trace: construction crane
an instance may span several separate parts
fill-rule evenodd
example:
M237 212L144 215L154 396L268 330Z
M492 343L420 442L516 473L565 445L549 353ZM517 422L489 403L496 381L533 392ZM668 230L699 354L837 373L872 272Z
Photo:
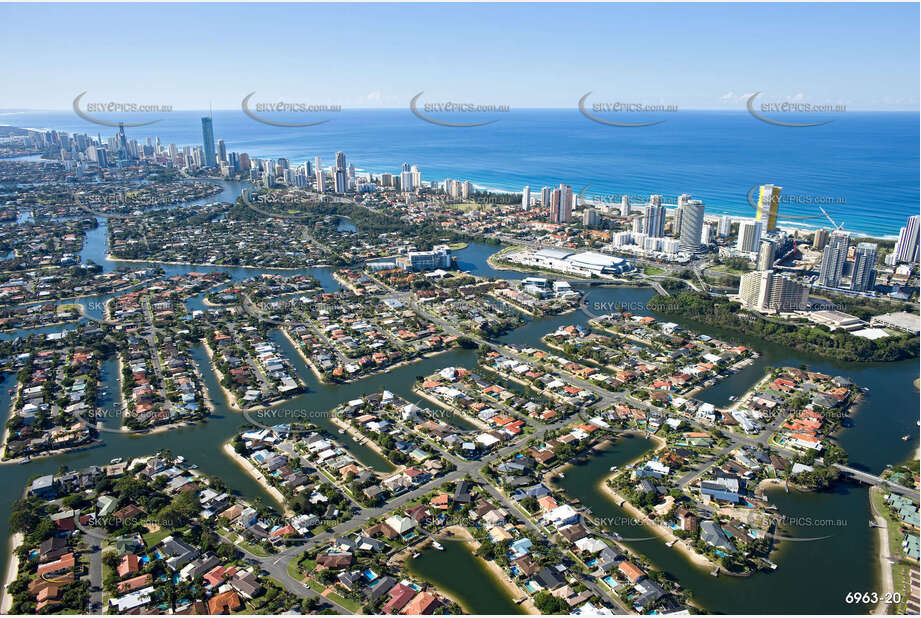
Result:
M822 213L828 220L832 225L834 227L834 231L838 231L843 227L845 223L844 221L839 225L835 222L822 206L819 206L819 208Z

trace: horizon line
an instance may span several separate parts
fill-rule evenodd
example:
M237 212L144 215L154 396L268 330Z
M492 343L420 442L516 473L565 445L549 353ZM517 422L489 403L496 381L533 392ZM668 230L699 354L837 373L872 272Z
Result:
M749 113L746 108L736 109L697 107L680 108L674 111L658 111L640 112L645 114L666 113L679 113L683 111L698 111L740 113ZM895 109L877 108L862 108L848 109L842 112L827 112L831 113L868 112L893 113L921 113L921 106L914 108L899 108ZM27 112L73 112L72 106L64 108L0 108L0 113ZM342 106L342 110L338 112L313 112L317 113L341 113L341 111L401 111L410 110L409 106L391 107L350 107ZM180 108L176 107L170 112L142 112L149 114L180 112L198 112L205 113L209 111L242 111L240 107L224 108ZM517 107L510 105L510 112L517 110L550 111L579 111L579 107L539 107L535 106ZM104 114L118 112L99 112ZM487 110L481 113L489 113Z

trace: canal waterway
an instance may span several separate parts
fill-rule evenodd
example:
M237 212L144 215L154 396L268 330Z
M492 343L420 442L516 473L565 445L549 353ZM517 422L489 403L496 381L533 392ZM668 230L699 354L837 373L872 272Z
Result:
M429 546L420 552L418 558L411 558L406 562L410 573L432 584L459 602L466 613L484 615L523 614L521 607L516 605L503 585L496 580L496 575L490 572L483 560L475 555L469 543L458 541L442 540L443 552Z
M678 581L698 606L718 613L815 614L865 613L844 601L847 591L871 591L876 589L875 555L866 489L847 483L838 483L830 493L785 493L782 488L768 492L769 499L786 518L782 533L798 540L782 543L770 558L780 565L777 570L748 577L714 576L707 570L693 564L616 504L601 487L612 466L623 466L653 447L652 442L636 436L622 436L611 446L566 470L564 478L555 480L556 485L591 510L592 516L602 519L625 539L644 539L635 541L624 540L624 544Z
M678 579L699 604L711 611L741 613L866 613L867 608L843 603L846 591L878 591L874 540L868 527L869 509L866 488L842 483L833 491L815 494L773 492L769 495L782 513L803 525L790 536L832 536L829 540L785 543L775 555L780 567L774 572L747 578L715 578L693 566L659 541L636 542L632 548ZM723 406L759 379L767 366L807 364L820 371L846 376L870 390L838 440L850 453L852 461L877 473L912 456L917 446L918 393L911 384L918 375L918 361L878 364L836 363L684 320L671 318L682 326L750 346L762 354L754 364L697 395L699 399ZM20 464L0 464L4 480L0 496L0 531L8 533L9 508L33 477L58 472L63 465L73 470L166 449L198 465L202 472L218 476L239 495L273 504L263 488L221 452L221 446L248 422L242 413L229 409L202 347L192 349L215 409L205 422L150 435L103 434L100 446ZM304 420L303 410L320 412L312 421L335 435L362 463L383 472L393 468L386 459L342 433L323 414L341 403L386 389L412 402L419 399L410 391L415 379L450 365L475 367L475 350L454 350L349 384L321 384L285 338L276 333L271 336L281 347L308 388L306 393L278 408L278 419ZM613 462L636 457L649 446L640 438L621 438L609 450L570 470L561 486L600 516L621 517L616 506L598 488ZM589 316L580 312L531 320L500 340L511 344L541 346L540 337L562 325L587 323ZM318 277L325 290L339 289L328 269L314 268L291 271L161 264L168 276L192 271L225 270L237 281L263 272L306 273ZM479 275L519 280L526 274L491 269L485 259L501 247L474 243L457 254L460 268ZM591 288L588 300L624 304L634 313L649 314L643 307L654 293L650 288ZM111 262L107 257L105 224L100 217L101 225L90 233L81 258L101 264L106 271L122 266L143 267L143 263ZM456 589L464 604L483 613L509 613L518 606L485 608L477 604L491 598L506 599L475 588ZM115 361L104 364L102 380L109 397L119 396ZM0 385L0 405L8 410L15 376L7 374ZM223 193L205 201L234 200L240 187L228 185ZM60 326L4 334L8 337L60 331ZM846 521L846 525L824 526L822 535L808 521ZM456 553L451 550L423 559L434 565ZM464 559L459 554L445 573L457 572ZM5 572L6 552L0 559L0 572ZM203 308L199 300L192 299L189 307ZM910 441L900 440L905 433L914 436ZM439 573L441 567L433 566L429 573Z

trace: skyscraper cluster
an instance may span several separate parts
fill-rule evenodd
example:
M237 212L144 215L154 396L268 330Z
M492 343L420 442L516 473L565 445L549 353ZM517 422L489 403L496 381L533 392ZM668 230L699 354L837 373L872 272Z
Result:
M843 275L849 247L849 233L841 230L836 230L830 234L823 253L818 280L818 284L828 287L835 288L839 287Z
M808 305L808 286L801 284L790 278L769 269L749 272L742 275L740 283L739 296L744 305L752 309L763 312L774 311L793 311L805 309Z
M450 197L456 199L468 199L470 195L475 191L473 185L469 180L461 181L449 178L444 181L444 189L446 194Z
M564 184L558 185L560 186L549 191L549 219L551 223L566 223L571 220L574 203L574 198L571 186ZM549 189L545 186L544 190ZM544 192L542 189L542 196Z

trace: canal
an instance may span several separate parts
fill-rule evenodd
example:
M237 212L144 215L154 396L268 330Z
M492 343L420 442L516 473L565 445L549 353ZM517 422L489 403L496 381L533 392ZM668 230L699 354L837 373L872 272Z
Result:
M715 578L693 566L658 540L636 542L630 547L678 579L699 604L711 611L741 613L865 613L867 608L843 604L846 591L876 591L878 578L875 542L868 526L869 507L866 488L840 483L833 491L814 494L771 492L770 497L784 515L800 526L789 536L810 537L829 535L829 539L807 542L787 542L772 556L781 566L774 572L747 578ZM918 376L918 361L878 364L842 364L798 353L737 334L672 318L682 326L750 346L762 355L752 366L700 393L697 397L721 406L756 382L767 366L808 364L816 370L846 376L871 389L838 440L850 453L852 461L874 472L912 457L918 440L901 441L902 434L917 435L919 397L911 382ZM134 457L166 449L220 478L239 495L273 504L261 487L221 452L221 447L247 422L243 414L229 409L202 347L192 350L215 408L206 422L153 435L130 435L104 432L102 444L84 450L18 464L3 464L4 483L0 500L0 530L7 533L10 507L31 479L67 467L74 469L105 464L114 457ZM321 384L286 339L274 332L272 339L280 345L307 386L307 392L277 409L281 412L307 410L327 412L343 402L386 389L410 401L419 401L410 390L416 378L450 365L475 367L475 350L454 350L350 384ZM633 459L649 447L642 438L621 438L607 451L568 471L560 486L591 508L596 516L624 517L598 487L615 461ZM431 565L447 560L448 566L427 568L427 578L445 573L446 590L480 613L510 613L518 608L504 594L483 594L485 583L470 587L454 573L472 574L472 569L463 570L464 560L477 561L467 548L447 549L436 556L419 557ZM500 339L509 344L540 346L540 337L562 325L587 323L589 316L579 311L566 315L534 319ZM525 274L491 269L485 259L500 247L473 243L457 254L460 268L479 275L520 280ZM339 289L328 270L320 268L286 271L162 264L167 275L206 270L226 270L237 280L265 272L308 273L318 278L325 290ZM644 307L654 293L648 288L592 288L587 295L592 302L622 303L635 313L648 314ZM320 414L315 422L338 437L362 463L382 472L393 469L389 462L369 448L356 443ZM81 257L99 262L106 271L127 264L107 260L105 221L89 237ZM108 396L118 397L116 368L111 362L103 366L103 384ZM15 387L15 375L5 375L0 386L0 406L10 407L8 390ZM60 326L3 334L9 336L61 331ZM511 603L509 608L479 606L491 599ZM815 522L838 522L817 535ZM224 199L233 198L240 187L231 187ZM0 572L5 572L6 551L0 559ZM198 309L199 298L189 305Z
M498 579L496 574L492 573L482 559L475 555L469 543L462 541L449 541L441 538L444 550L440 551L430 546L420 552L418 558L410 558L407 563L410 573L428 582L458 601L466 613L482 615L523 614L521 607L515 604L508 591Z
M566 470L564 478L555 480L555 485L590 509L594 517L601 518L625 539L624 544L678 581L697 605L711 612L739 614L753 613L776 614L829 614L862 613L861 608L845 603L847 591L871 591L876 589L874 530L868 527L869 514L866 489L846 483L837 484L833 491L818 493L786 493L781 489L768 491L769 499L785 517L783 534L797 540L782 542L770 559L780 565L777 570L748 577L714 576L667 546L663 540L618 506L602 488L603 481L612 474L610 467L627 464L655 446L652 442L638 437L622 436L612 446L591 456L586 462L574 464Z

